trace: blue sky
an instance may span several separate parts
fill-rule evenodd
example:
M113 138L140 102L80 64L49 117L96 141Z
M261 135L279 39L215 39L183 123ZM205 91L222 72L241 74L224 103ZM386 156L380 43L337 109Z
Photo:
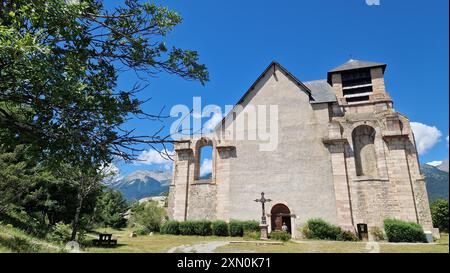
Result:
M150 86L138 96L153 99L143 107L148 112L158 112L163 105L167 113L173 105L180 104L191 106L193 96L202 96L202 104L216 104L220 106L235 104L252 83L272 60L277 60L302 81L326 78L327 71L345 62L350 58L388 63L385 77L387 90L393 98L395 109L409 117L411 121L425 124L416 126L421 132L420 140L425 150L420 156L421 163L448 158L449 88L448 0L381 0L379 6L368 6L364 0L301 0L281 1L193 0L189 1L155 1L180 13L185 21L167 36L167 44L199 51L201 62L207 65L211 79L204 87L198 83L163 74L151 80ZM139 132L150 134L165 123L138 120L129 122L126 126L138 128ZM153 164L119 164L123 174L139 169L166 168L166 163ZM136 79L129 75L122 75L119 80L119 87L129 87ZM170 119L165 126L170 127Z

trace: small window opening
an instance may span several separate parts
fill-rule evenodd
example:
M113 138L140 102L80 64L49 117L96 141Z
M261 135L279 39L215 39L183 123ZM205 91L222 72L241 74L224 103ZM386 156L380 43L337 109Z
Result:
M212 146L204 146L200 149L199 154L200 158L199 163L200 164L199 169L198 179L203 180L207 180L212 178L212 170L213 164L212 166L213 160L212 155L213 151Z
M347 87L363 85L372 84L370 69L362 69L360 70L355 70L342 73L341 77L342 79L342 84L343 88Z
M355 103L360 102L369 101L369 96L362 96L358 97L346 98L347 103Z

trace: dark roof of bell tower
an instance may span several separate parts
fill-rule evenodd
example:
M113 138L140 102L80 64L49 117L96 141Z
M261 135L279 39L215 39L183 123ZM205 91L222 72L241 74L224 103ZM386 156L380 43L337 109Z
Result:
M343 64L329 71L329 73L341 72L342 71L360 69L364 68L377 67L383 67L383 71L385 70L386 66L387 65L383 63L371 62L367 61L357 60L350 59L350 60Z
M387 65L383 63L373 62L358 60L350 59L345 63L333 69L328 72L327 80L330 85L331 83L332 75L338 73L342 73L340 72L355 70L369 68L381 67L383 69L383 73L384 73Z

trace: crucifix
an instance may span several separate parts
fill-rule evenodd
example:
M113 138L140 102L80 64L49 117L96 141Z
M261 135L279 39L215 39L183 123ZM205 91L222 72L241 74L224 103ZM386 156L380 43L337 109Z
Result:
M262 213L261 224L266 225L266 221L265 208L265 204L266 202L270 202L273 200L269 199L266 199L264 196L264 192L261 193L261 197L262 198L253 200L256 202L260 202L262 205Z

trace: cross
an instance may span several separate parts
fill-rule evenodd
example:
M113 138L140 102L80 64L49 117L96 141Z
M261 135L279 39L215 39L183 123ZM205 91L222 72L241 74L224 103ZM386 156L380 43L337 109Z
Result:
M270 202L273 200L269 199L266 199L264 196L264 192L261 193L261 197L262 198L253 200L256 202L260 202L262 205L262 213L261 224L265 225L266 223L265 208L265 204L266 202Z

